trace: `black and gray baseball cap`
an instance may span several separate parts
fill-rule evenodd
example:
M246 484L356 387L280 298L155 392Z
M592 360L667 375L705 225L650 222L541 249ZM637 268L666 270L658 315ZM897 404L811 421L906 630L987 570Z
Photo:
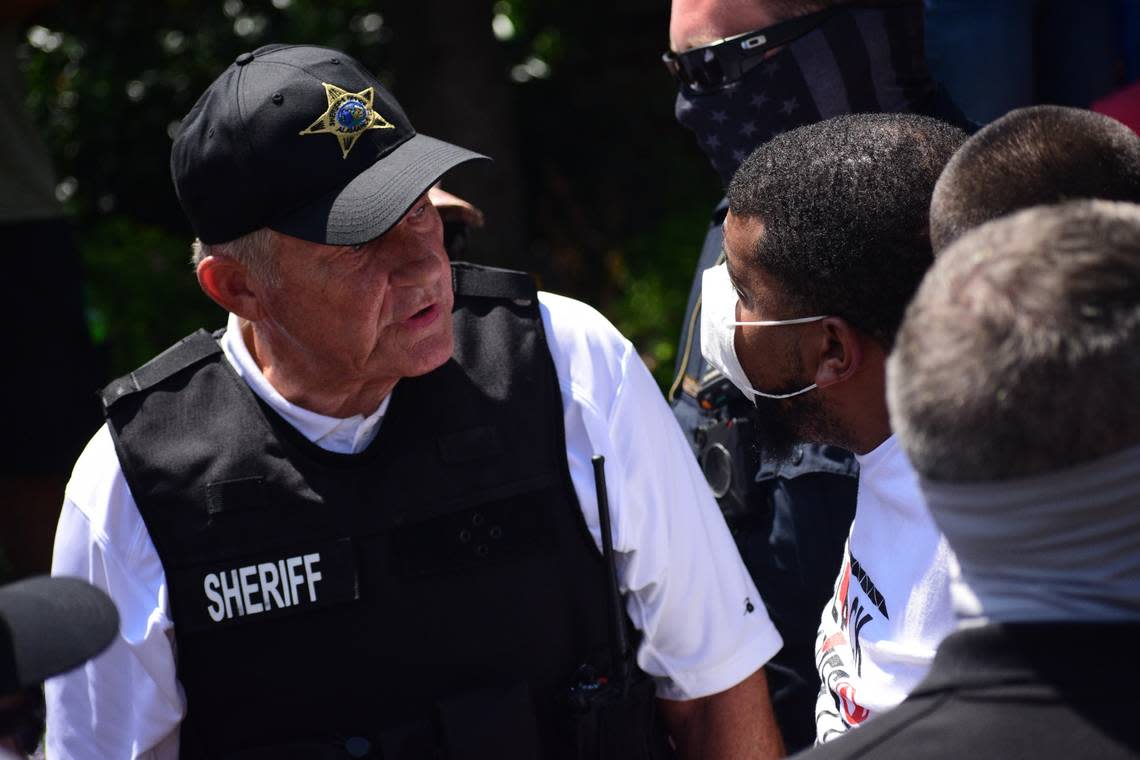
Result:
M47 678L71 670L102 651L111 643L118 631L119 619L115 606L105 593L85 581L74 578L40 576L19 581L0 587L0 695L12 694L37 685Z
M317 46L270 45L242 54L214 81L183 120L173 145L171 167L176 193L196 235L205 243L227 242L264 226L312 242L340 245L359 244L378 237L392 227L430 186L455 165L487 157L422 134L417 134L398 102L368 70L344 53Z

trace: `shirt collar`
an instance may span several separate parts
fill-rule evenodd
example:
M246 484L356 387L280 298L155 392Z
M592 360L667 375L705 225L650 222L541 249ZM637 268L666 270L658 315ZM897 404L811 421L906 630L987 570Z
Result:
M294 404L281 395L267 380L249 352L242 336L240 320L236 315L230 314L220 345L227 359L238 374L258 397L309 440L323 449L339 453L357 453L364 450L375 439L391 398L390 393L371 414L340 418L322 415Z
M1122 675L1122 666L1134 674L1136 666L1121 662L1120 653L1132 647L1140 630L1140 625L1133 623L1052 622L1025 624L992 624L953 633L939 644L934 661L926 677L911 693L910 698L915 698L950 689L983 688L1037 683L1041 689L1070 694L1078 690L1103 696L1106 683L1128 682L1128 678ZM1067 657L1062 653L1080 653L1079 657Z

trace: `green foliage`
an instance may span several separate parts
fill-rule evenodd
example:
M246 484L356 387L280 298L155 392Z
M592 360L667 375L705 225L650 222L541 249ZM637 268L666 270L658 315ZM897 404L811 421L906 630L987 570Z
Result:
M61 3L37 20L21 53L29 83L28 106L54 154L60 193L77 224L79 242L89 273L89 310L93 335L107 350L111 375L128 370L196 326L218 326L223 316L198 290L188 264L190 232L173 194L167 165L173 133L202 90L240 53L268 42L311 42L344 49L373 70L405 100L398 75L448 55L439 28L453 22L447 13L416 14L398 0L159 0L143 4L126 0L104 0L98 3ZM479 26L458 32L495 37L502 60L485 67L509 88L510 109L452 115L456 141L471 120L510 118L495 129L517 135L516 153L514 174L495 180L519 186L519 205L490 223L516 225L529 243L522 258L546 286L598 305L635 342L663 385L671 378L675 343L707 214L717 193L716 180L686 134L672 122L673 88L657 61L667 28L667 5L647 0L618 4L564 0L453 0L457 3L485 2L485 14L455 14ZM436 0L430 6L437 12L448 0Z
M211 329L224 326L226 314L201 293L190 265L190 248L186 239L154 226L139 223L123 215L106 215L87 228L82 249L87 276L89 322L96 342L105 342L109 349L108 363L118 372L132 369L163 348L200 327Z
M129 0L105 0L99 3L64 3L29 34L28 66L29 106L55 150L57 173L76 182L68 200L69 208L85 225L98 215L122 210L147 222L184 230L185 226L175 202L167 168L170 145L181 115L186 113L209 83L240 53L270 41L320 40L324 44L344 48L377 70L385 63L383 22L368 0L340 0L334 4L305 0L229 0L204 3L170 0L141 6Z
M688 297L688 287L693 274L695 252L699 251L708 221L708 214L701 206L691 205L665 215L660 224L629 242L625 255L618 260L613 277L621 294L609 311L618 328L637 345L643 358L664 391L673 379L678 337Z

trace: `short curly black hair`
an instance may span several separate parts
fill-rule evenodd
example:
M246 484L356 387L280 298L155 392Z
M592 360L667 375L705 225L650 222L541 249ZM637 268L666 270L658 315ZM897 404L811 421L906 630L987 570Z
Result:
M964 131L936 119L912 114L855 114L836 117L789 131L760 146L743 163L731 181L727 197L733 216L758 219L764 227L749 263L760 267L781 285L787 308L797 313L838 315L890 350L907 304L932 261L927 212L935 182L949 158L966 139Z

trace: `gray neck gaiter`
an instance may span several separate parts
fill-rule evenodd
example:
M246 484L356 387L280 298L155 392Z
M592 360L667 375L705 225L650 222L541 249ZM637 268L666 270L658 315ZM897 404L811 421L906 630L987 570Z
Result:
M1088 622L1140 621L1140 445L1068 470L1017 480L971 483L919 482L932 515L957 555L958 572L952 586L955 608L964 625L995 622L1081 621Z

